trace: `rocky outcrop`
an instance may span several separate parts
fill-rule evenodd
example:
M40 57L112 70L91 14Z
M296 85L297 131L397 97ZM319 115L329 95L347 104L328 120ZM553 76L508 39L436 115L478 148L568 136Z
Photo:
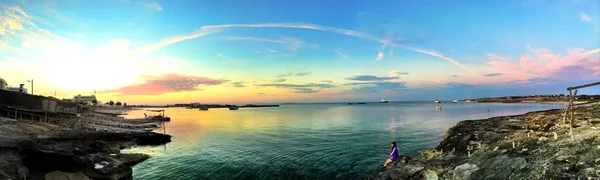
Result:
M565 110L553 110L529 113L522 115L491 118L484 120L474 120L462 121L447 131L443 141L435 148L422 152L419 160L411 162L406 165L386 169L373 175L370 179L600 179L600 130L594 126L593 120L600 118L600 105L590 107L582 108L579 113L575 115L573 123L573 138L568 134L570 124L562 124L562 114Z
M132 166L149 158L149 156L144 154L122 154L119 150L135 145L158 145L170 142L170 136L166 135L149 132L94 132L69 130L50 134L37 134L31 135L27 138L14 139L10 141L4 141L0 148L0 179L108 179L112 180L121 179L132 179Z

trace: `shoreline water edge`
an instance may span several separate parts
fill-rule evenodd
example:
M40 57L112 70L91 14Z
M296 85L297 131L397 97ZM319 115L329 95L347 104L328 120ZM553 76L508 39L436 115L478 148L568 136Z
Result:
M521 115L496 117L486 119L461 121L447 131L444 138L437 147L421 152L421 155L406 163L400 162L391 167L372 174L368 179L600 179L600 105L596 104L584 107L577 108L574 114L572 136L570 134L569 114L563 124L564 109L558 109L525 113Z

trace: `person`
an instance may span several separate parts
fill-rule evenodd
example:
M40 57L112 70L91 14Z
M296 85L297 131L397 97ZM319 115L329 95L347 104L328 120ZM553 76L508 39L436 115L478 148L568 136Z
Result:
M395 141L391 143L391 151L390 158L387 159L383 167L386 168L390 165L389 164L397 160L398 160L399 156L399 152L396 145L396 143Z

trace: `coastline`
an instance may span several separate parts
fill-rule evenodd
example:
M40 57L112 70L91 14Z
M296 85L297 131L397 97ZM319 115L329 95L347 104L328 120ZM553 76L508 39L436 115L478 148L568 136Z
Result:
M600 178L600 104L577 108L573 122L573 140L569 134L569 124L562 124L563 110L557 109L544 111L530 112L520 115L496 117L486 119L461 121L447 131L444 138L437 147L429 149L421 153L420 157L415 157L413 161L406 163L401 163L373 174L369 179L511 179L595 179Z
M134 146L149 146L166 144L171 141L171 136L147 131L158 126L143 120L114 118L99 116L85 116L78 120L62 119L52 123L44 123L37 121L21 119L17 120L0 117L0 179L66 179L70 178L79 179L132 179L132 166L149 158L146 154L132 154L120 153L120 150Z

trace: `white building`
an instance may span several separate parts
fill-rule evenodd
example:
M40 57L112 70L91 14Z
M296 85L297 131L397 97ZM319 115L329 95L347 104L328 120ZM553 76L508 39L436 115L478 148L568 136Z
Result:
M5 90L7 87L7 83L4 79L0 78L0 89Z
M82 102L86 104L91 104L95 102L97 103L97 99L96 99L95 95L88 96L76 95L78 96L73 96L75 97L71 100L74 102Z
M27 88L24 87L24 84L20 84L20 87L7 87L6 90L10 91L19 92L27 94L28 92Z

